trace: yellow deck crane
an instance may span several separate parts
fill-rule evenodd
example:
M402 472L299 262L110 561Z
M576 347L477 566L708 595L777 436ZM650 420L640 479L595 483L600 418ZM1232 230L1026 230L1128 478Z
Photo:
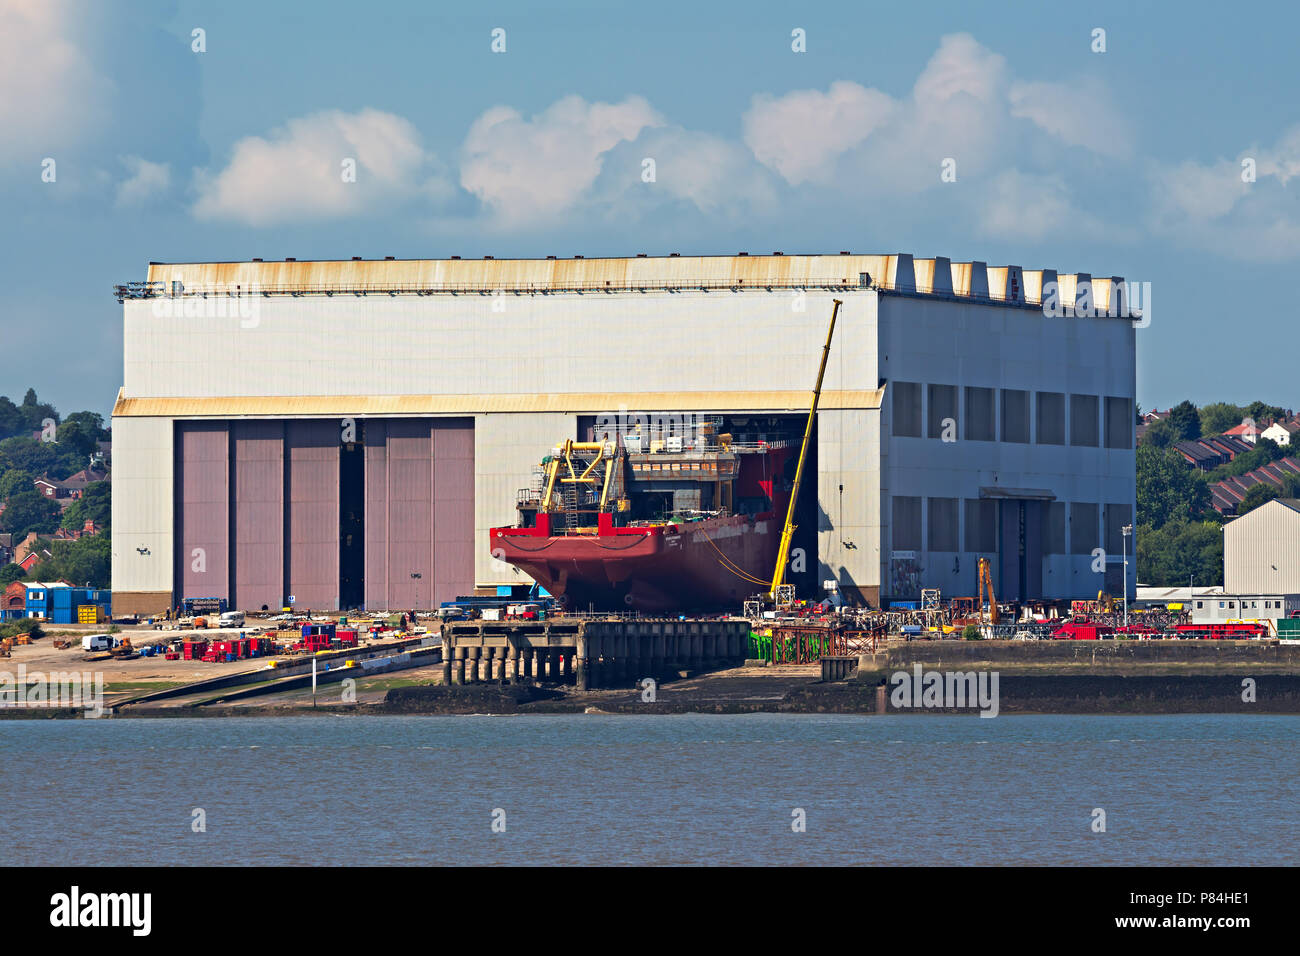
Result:
M793 484L790 494L787 514L780 541L775 569L768 597L776 601L779 589L783 586L793 535L797 527L794 523L794 516L811 436L816 417L825 372L838 314L842 301L834 298L831 319L820 363Z
M999 624L999 610L994 593L991 566L991 561L985 557L979 557L978 562L978 589L979 593L976 606L976 612L982 616L987 594L988 618L990 624L995 625Z

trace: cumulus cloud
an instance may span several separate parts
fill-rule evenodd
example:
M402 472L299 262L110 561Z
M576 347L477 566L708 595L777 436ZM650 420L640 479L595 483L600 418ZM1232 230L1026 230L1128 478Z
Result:
M1006 68L1004 58L986 49L966 33L942 37L939 47L919 75L908 98L899 101L880 91L843 80L832 84L825 93L800 90L778 97L756 95L745 118L745 141L758 160L792 184L841 182L853 190L880 193L920 190L938 184L941 162L949 157L957 161L959 173L982 172L1004 148Z
M463 187L480 198L500 223L515 225L534 223L571 207L587 192L599 176L607 153L621 142L634 140L644 128L662 125L664 120L641 96L631 96L619 103L589 103L577 96L566 96L529 120L516 110L502 105L488 110L473 123L464 142L460 181Z
M1207 163L1188 161L1173 165L1155 165L1150 168L1149 180L1152 203L1148 219L1152 231L1184 243L1238 258L1281 260L1300 256L1300 217L1290 180L1300 174L1300 125L1285 130L1275 145L1244 150L1235 160L1222 159ZM1255 181L1248 181L1247 172L1253 167Z
M80 18L65 0L3 0L0 4L0 124L0 162L24 161L36 165L44 155L56 156L61 149L84 141L103 128L105 108L114 87L111 81L96 72L71 31Z
M886 94L848 81L835 81L825 93L815 90L796 91L779 98L766 94L755 96L743 120L745 142L757 159L795 186L807 181L828 182L833 178L835 159L864 141L896 112L898 104Z
M1025 173L1015 169L1008 169L996 176L984 194L978 221L984 235L1007 239L1041 239L1052 233L1068 231L1073 234L1098 231L1099 223L1073 206L1068 187L1060 176Z
M632 143L622 145L611 152L602 176L591 192L591 204L611 217L642 216L662 207L684 203L715 220L734 220L769 212L778 207L779 198L773 175L756 162L750 151L734 141L706 133L674 126L649 128ZM653 161L654 180L646 181L647 161Z
M328 111L294 119L267 137L251 136L236 143L229 165L216 174L200 171L197 178L199 197L192 210L198 218L233 221L258 226L287 222L345 218L360 215L396 201L418 197L444 201L452 191L435 158L424 150L419 133L409 121L394 114L368 109L353 113Z
M171 172L169 164L152 162L137 156L127 156L121 159L131 175L118 184L115 203L119 206L128 206L140 204L156 199L171 187Z
M1113 101L1107 89L1093 78L1086 77L1070 83L1039 81L1012 83L1009 92L1012 116L1028 120L1041 129L1071 146L1080 146L1107 156L1125 156L1132 150L1132 132L1126 119Z

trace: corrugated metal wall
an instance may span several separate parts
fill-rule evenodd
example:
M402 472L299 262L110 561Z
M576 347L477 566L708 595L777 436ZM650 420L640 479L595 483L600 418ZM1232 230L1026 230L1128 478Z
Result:
M285 426L285 446L288 459L285 518L288 546L285 561L289 593L294 596L296 608L337 609L339 580L339 479L340 423L332 420L308 421L289 420Z
M394 419L366 422L366 606L393 609L426 608L471 591L474 585L474 428L471 420Z
M176 531L175 578L178 598L229 597L228 576L229 491L228 432L225 422L178 422L177 427L174 464L176 477L175 512Z
M433 494L434 602L472 593L475 582L474 567L475 546L474 457L473 421L433 420Z
M273 421L232 422L233 480L231 499L234 516L232 533L235 544L232 606L253 610L265 605L269 608L280 608L286 596L283 592L284 543L284 423Z
M328 420L177 422L175 450L176 500L175 516L177 597L223 597L242 609L278 608L291 594L298 609L339 610L340 579L340 421ZM474 589L474 424L472 419L378 419L361 422L365 446L365 605L371 609L425 609Z

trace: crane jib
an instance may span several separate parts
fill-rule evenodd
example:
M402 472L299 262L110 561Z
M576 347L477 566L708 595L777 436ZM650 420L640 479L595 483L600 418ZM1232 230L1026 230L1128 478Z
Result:
M841 300L834 298L832 314L814 389L808 418L805 429L787 510L769 596L776 598L777 589L783 584L792 539L795 529L794 516L812 430L817 412L824 376Z

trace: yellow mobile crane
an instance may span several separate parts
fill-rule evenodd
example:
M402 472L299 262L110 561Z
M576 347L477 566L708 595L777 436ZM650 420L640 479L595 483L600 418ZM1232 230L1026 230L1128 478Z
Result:
M825 372L841 300L834 299L832 315L815 385L810 409L789 501L787 514L778 551L776 565L768 597L776 601L778 591L783 585L792 539L797 526L793 523L798 496L812 431L816 416Z

